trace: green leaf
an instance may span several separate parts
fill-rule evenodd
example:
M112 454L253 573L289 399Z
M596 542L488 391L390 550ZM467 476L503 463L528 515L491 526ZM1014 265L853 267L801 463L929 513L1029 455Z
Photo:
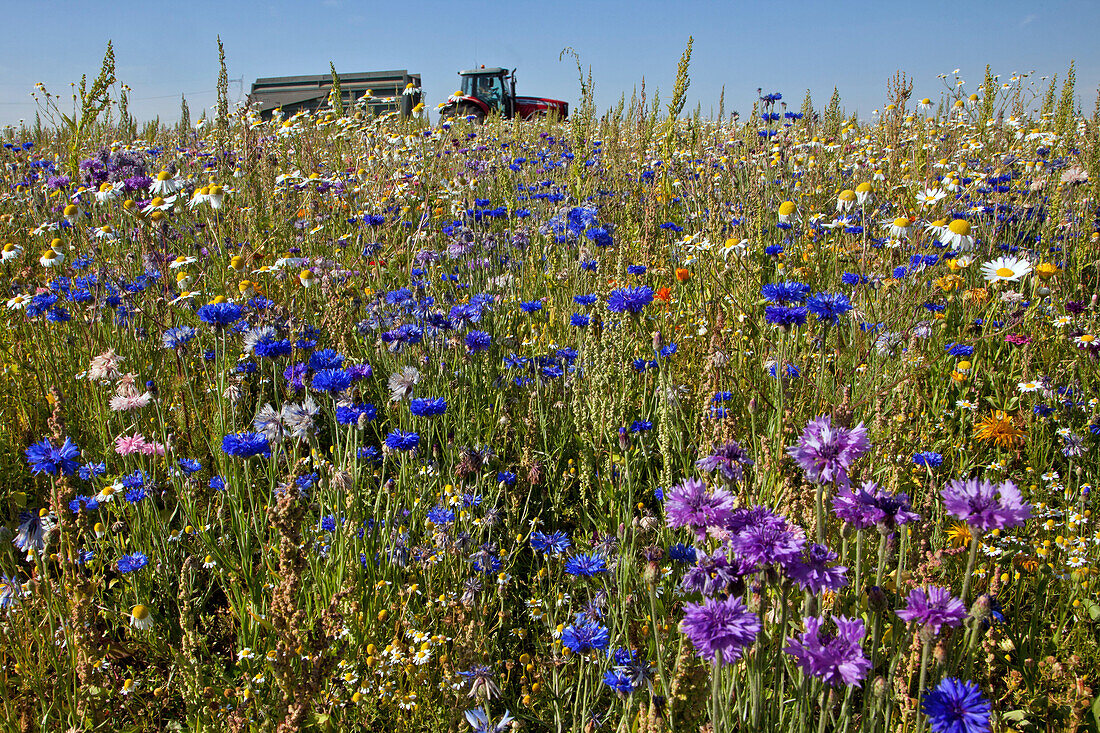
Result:
M1086 600L1085 605L1092 621L1100 621L1100 604Z
M1091 712L1096 722L1098 728L1100 728L1100 695L1098 695L1091 706Z
M1002 720L1015 723L1025 721L1027 714L1025 710L1012 710L1001 715Z

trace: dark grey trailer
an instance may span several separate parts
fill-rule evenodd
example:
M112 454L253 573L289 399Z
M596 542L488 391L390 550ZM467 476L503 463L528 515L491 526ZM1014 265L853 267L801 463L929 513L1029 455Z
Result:
M373 95L368 103L369 110L375 114L397 111L406 116L412 114L413 107L421 101L421 80L419 74L411 74L406 70L384 71L338 74L341 95L345 109L349 108L369 89ZM327 106L332 86L332 74L259 78L252 85L249 97L250 103L259 102L261 116L269 118L275 109L281 109L287 117L302 110L315 111ZM404 93L410 82L416 91L411 94Z

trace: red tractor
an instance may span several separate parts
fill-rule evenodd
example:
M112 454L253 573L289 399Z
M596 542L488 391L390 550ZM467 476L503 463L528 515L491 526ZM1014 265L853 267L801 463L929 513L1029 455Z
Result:
M460 71L461 90L450 97L440 111L441 120L466 117L473 117L480 123L493 112L504 118L518 117L525 120L555 113L563 119L568 115L568 102L555 99L517 96L515 92L515 72L500 67L488 68L482 66L478 69Z

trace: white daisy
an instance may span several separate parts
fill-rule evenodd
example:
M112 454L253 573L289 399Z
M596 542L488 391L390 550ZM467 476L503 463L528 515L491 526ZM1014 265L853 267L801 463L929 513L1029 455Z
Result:
M1017 281L1032 271L1032 265L1026 260L1006 256L998 258L983 265L981 271L987 282L1012 281Z

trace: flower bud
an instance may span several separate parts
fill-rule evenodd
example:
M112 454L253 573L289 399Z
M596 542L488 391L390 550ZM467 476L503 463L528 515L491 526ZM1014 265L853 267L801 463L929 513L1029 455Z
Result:
M970 616L979 621L985 621L990 618L991 614L990 605L990 598L988 594L982 594L972 605L970 611Z
M876 612L884 612L887 608L887 598L885 593L881 587L877 586L871 586L867 589L868 605L870 609Z

